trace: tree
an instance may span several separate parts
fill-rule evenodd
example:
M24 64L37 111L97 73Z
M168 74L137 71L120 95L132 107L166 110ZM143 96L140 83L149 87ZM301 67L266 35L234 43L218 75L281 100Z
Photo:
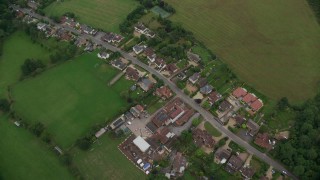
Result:
M76 144L80 149L85 151L90 149L91 147L91 141L87 138L81 138L83 139L78 139L76 143Z
M289 105L288 99L285 97L284 97L280 99L277 105L279 110L282 111L286 109Z
M43 61L31 59L26 59L24 63L21 67L23 75L26 76L30 75L40 69L42 69L46 66L41 62Z
M40 137L43 132L44 132L45 128L43 124L39 122L34 124L33 125L31 128L32 133L36 135L38 137Z
M5 112L5 113L10 111L10 104L8 100L6 99L0 99L0 111Z

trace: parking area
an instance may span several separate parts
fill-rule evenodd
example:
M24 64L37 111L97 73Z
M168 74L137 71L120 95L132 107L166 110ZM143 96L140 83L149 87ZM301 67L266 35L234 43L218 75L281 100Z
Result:
M135 118L137 119L132 120L130 126L128 123L127 126L132 132L135 136L148 137L149 137L153 134L146 128L147 121L147 117L146 119L141 119Z

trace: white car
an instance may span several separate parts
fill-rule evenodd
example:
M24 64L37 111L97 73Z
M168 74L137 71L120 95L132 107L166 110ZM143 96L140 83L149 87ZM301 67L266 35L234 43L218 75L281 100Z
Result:
M286 171L282 171L283 174L287 175L287 172Z
M129 125L133 124L129 121L126 123Z
M142 161L142 159L139 159L137 162L137 164L140 164Z
M144 165L144 163L141 163L140 165L141 169Z

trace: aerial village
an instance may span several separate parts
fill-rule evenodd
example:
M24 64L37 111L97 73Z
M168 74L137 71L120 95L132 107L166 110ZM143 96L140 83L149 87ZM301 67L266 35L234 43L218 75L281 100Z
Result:
M259 130L263 123L263 116L261 112L264 106L263 100L245 87L237 86L228 91L232 93L219 92L209 78L203 74L200 62L203 61L200 54L188 50L186 64L182 66L177 62L167 61L166 57L157 52L153 47L149 47L144 41L132 45L130 49L124 50L124 46L128 40L125 36L111 32L105 32L93 28L88 25L77 22L74 18L63 16L58 22L42 20L33 15L17 10L17 17L27 24L34 24L38 30L44 33L47 38L53 37L63 41L72 42L78 47L89 53L96 53L98 58L118 69L129 81L134 81L135 85L129 89L134 92L138 90L144 93L150 93L162 99L165 104L150 115L148 108L143 104L137 104L95 133L95 138L98 139L108 132L112 132L120 136L124 134L128 136L118 147L122 154L138 168L147 175L156 167L153 163L166 159L170 159L170 165L160 171L169 179L173 179L183 176L184 172L188 167L188 158L183 153L176 150L175 144L184 131L192 132L193 143L208 153L214 152L214 161L231 174L239 172L245 180L252 178L255 172L250 162L253 157L249 153L229 146L230 140L223 135L214 136L205 126L215 126L210 124L213 120L205 122L202 116L179 96L167 85L144 69L127 59L122 54L115 56L115 51L105 48L102 44L109 44L125 51L160 74L169 81L174 83L189 97L217 119L221 125L249 143L266 151L271 150L277 141L288 138L286 134L271 136L266 132ZM133 37L145 36L148 40L154 38L158 35L141 22L134 24ZM219 146L219 141L226 140L226 144ZM195 118L201 120L199 124L194 123ZM184 82L183 87L177 84Z

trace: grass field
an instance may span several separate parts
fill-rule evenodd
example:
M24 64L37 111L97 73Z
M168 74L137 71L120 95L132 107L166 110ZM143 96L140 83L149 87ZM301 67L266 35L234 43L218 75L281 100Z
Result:
M207 131L213 136L218 137L222 135L221 132L220 132L208 122L205 122L204 126Z
M60 16L67 12L74 12L79 22L85 23L96 28L100 28L107 31L119 32L119 25L126 17L138 4L135 0L65 0L62 2L57 2L59 1L53 3L45 9L45 13L50 16Z
M94 145L92 151L84 152L79 150L75 154L74 160L80 170L81 174L83 175L85 179L106 179L115 180L138 179L146 179L146 176L125 157L120 151L117 147L124 139L120 138L121 139L114 139L107 135L103 135Z
M196 38L201 41L228 64L240 78L267 96L275 99L286 96L293 102L298 103L315 95L320 79L320 28L316 21L316 19L306 1L300 0L283 0L285 1L271 0L262 2L258 1L249 1L241 0L235 1L213 0L186 0L182 1L170 0L166 0L169 4L173 5L176 10L176 14L170 17L171 20L182 23L182 25L195 34Z
M48 60L50 53L45 49L40 46L40 45L32 43L31 39L22 31L18 31L9 37L4 43L3 54L0 58L0 97L3 97L7 95L6 91L8 86L18 81L21 75L21 66L27 58L32 58L44 60Z
M0 174L3 179L22 179L26 180L43 179L48 179L52 180L57 179L73 179L66 168L61 164L58 159L54 153L49 151L44 145L29 132L22 128L18 128L5 117L0 115L0 130L1 134L0 145Z
M14 108L20 116L30 122L42 122L48 128L49 132L53 134L55 140L64 148L66 148L73 144L76 140L84 135L96 124L112 120L119 112L129 106L124 99L120 97L121 92L127 89L132 85L123 78L111 87L107 86L108 82L119 72L103 62L96 57L96 53L92 53L83 55L59 66L46 71L34 78L26 80L16 85L13 90L13 96L15 100Z

